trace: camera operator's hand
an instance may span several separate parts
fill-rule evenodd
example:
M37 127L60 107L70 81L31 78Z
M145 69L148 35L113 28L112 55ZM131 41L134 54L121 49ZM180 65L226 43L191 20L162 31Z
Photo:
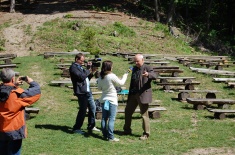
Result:
M33 79L27 76L21 76L17 78L16 83L17 85L22 84L24 83L22 82L25 82L29 84L30 83L34 80Z
M88 70L92 71L91 70L92 66L92 62L88 61L87 64L87 66L86 66Z
M33 80L33 79L27 76L27 81L26 81L28 84L34 81Z
M23 76L16 78L15 83L16 86L24 84L23 83L23 81L19 79Z

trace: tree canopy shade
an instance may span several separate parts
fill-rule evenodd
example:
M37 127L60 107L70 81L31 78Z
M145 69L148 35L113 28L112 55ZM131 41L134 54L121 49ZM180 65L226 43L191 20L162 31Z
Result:
M215 40L221 40L229 46L235 48L235 29L235 1L233 0L119 0L115 1L105 0L100 1L98 0L80 0L78 1L74 0L73 3L76 8L72 9L77 9L82 8L95 10L102 11L115 11L113 10L123 11L128 14L129 14L150 20L155 19L155 21L160 22L181 28L183 30L189 34L194 34L204 41L206 40L210 43L215 42L214 38ZM15 0L10 0L10 12L15 12ZM30 5L30 0L21 0L16 2L24 5ZM68 5L67 1L73 2L71 1L72 0L57 1L65 4L64 6ZM37 3L48 3L48 1L44 0L38 0ZM50 3L50 5L54 5L55 3ZM56 2L57 0L53 0Z

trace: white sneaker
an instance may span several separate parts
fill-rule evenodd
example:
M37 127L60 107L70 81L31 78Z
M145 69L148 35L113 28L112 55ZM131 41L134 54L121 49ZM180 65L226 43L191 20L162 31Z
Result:
M119 142L121 140L117 138L113 138L115 139L110 139L107 141L112 142Z
M84 135L83 134L85 133L83 131L79 130L74 130L73 133L78 134Z
M102 131L97 128L95 127L91 130L99 132Z

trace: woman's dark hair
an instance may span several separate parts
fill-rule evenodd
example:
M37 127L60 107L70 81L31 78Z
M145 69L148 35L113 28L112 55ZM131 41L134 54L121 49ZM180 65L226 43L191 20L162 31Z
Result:
M100 72L101 79L105 79L104 78L107 74L111 73L112 67L113 62L109 60L105 60L107 61L103 61L101 69L101 74Z

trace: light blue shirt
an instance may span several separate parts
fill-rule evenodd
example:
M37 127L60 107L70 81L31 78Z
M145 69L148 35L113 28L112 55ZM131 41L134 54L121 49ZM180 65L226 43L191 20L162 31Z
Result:
M90 92L90 85L88 77L84 80L86 80L87 86L87 92ZM85 69L81 66L77 66L79 67L83 70Z

